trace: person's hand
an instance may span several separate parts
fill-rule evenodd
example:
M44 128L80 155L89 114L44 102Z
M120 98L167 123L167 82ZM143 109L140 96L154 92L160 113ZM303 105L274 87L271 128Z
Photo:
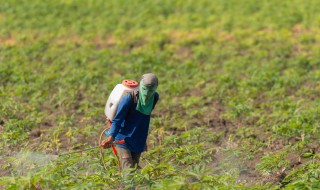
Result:
M112 146L114 139L112 136L109 136L105 141L104 139L100 145L102 147L106 149L106 148L110 148Z

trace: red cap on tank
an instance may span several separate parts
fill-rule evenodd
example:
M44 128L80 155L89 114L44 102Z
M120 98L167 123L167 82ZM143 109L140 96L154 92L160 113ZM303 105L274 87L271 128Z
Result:
M123 80L122 83L124 86L131 88L137 87L138 86L138 82L137 82L133 80Z

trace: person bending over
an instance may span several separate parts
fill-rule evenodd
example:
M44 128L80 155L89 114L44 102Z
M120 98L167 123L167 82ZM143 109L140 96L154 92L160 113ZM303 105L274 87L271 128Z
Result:
M119 154L120 159L121 167L123 171L127 171L131 168L138 168L139 161L141 154L146 148L146 142L148 134L150 121L151 113L159 99L159 95L156 91L158 84L158 79L156 75L152 73L147 73L142 76L142 80L140 82L138 90L131 93L128 93L123 96L120 101L117 110L117 112L113 120L112 120L108 138L102 142L100 146L104 148L109 148L114 141L125 140L125 144L117 145L117 149Z

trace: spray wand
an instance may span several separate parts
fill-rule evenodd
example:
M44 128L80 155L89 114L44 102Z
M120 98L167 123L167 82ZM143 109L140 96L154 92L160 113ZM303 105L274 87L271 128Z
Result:
M77 153L86 151L96 149L100 147L93 147L91 148L87 148L85 149L72 152L63 154L60 154L57 156L61 157L59 156L64 156ZM112 146L114 152L115 150L114 149L114 145L119 144L123 144L126 142L124 140L120 140L118 141L113 143Z

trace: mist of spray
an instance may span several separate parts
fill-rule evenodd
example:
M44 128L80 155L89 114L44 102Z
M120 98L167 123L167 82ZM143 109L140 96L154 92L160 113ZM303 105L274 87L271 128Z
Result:
M51 161L55 160L58 156L56 155L39 153L31 152L19 152L12 157L7 160L10 162L11 168L10 167L11 172L15 175L24 175L30 172L40 168L48 165Z

